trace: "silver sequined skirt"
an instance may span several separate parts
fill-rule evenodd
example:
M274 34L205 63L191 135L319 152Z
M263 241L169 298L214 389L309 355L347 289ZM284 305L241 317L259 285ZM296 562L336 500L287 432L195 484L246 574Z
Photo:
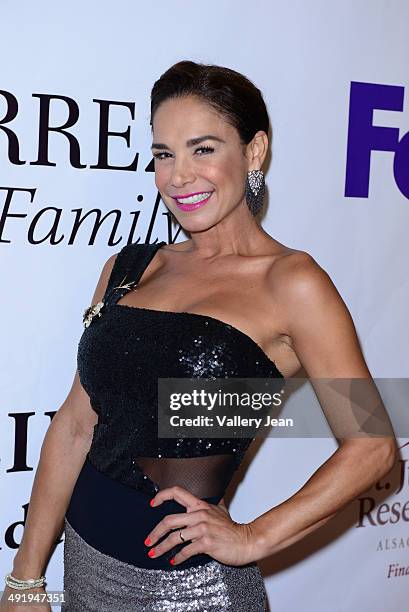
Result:
M64 587L66 602L61 608L61 612L185 612L189 611L202 612L266 612L266 593L263 579L257 564L237 567L225 565L214 560L205 564L189 568L168 570L139 568L102 553L87 543L81 537L65 519L64 561Z

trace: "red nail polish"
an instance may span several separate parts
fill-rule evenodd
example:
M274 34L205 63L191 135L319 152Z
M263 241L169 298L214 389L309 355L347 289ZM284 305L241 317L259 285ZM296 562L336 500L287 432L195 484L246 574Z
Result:
M153 506L154 506L154 499L151 499L150 501L150 505Z
M155 550L153 549L152 549L148 552L148 556L151 557L155 554Z
M145 545L149 546L151 543L151 539L148 537L147 537L144 542Z
M175 562L173 558L171 559L170 560L170 564L174 565Z

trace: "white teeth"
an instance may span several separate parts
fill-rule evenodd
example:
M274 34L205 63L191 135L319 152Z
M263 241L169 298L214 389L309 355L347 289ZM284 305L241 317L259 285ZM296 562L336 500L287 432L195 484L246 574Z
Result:
M186 204L195 203L202 201L206 199L210 196L212 192L207 192L205 193L204 193L193 196L186 198L182 198L184 199L177 198L177 201L182 204Z

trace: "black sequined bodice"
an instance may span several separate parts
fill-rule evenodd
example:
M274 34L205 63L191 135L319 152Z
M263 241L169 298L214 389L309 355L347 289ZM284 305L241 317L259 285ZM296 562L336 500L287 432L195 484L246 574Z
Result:
M98 417L88 459L99 470L128 485L142 489L151 494L162 488L176 484L184 486L200 497L222 496L252 439L157 438L157 378L203 378L250 377L277 378L283 381L283 376L257 343L238 329L214 317L192 313L163 311L117 304L118 300L136 285L155 253L165 242L154 244L128 244L117 255L103 300L87 320L78 347L78 370L81 382Z

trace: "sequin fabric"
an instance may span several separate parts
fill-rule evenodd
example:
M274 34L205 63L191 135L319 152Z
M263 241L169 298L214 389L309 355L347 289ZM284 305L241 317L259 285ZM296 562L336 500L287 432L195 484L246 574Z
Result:
M266 592L261 572L256 564L235 567L225 565L214 560L206 564L186 569L175 568L172 572L140 568L128 564L102 553L85 542L65 519L64 561L66 569L64 575L64 591L66 595L66 601L61 608L61 612L228 612L264 612L266 608Z
M103 300L96 309L87 309L84 318L85 328L79 342L77 360L80 379L98 416L88 457L94 467L127 485L143 490L149 495L153 495L161 488L146 466L142 470L140 458L177 459L232 456L230 462L220 460L220 472L213 467L214 487L211 491L209 486L203 496L222 496L234 471L239 465L252 439L225 438L211 439L183 438L177 439L157 438L157 378L218 378L245 377L278 378L282 387L283 376L257 343L238 329L216 318L195 313L163 311L117 304L119 299L138 285L139 279L159 248L167 243L163 241L155 244L143 244L133 243L125 246L117 255ZM161 487L184 483L175 462L171 469L167 467L168 480ZM196 464L197 478L207 479L209 471L203 461L200 470ZM200 496L200 483L197 483L196 494Z

